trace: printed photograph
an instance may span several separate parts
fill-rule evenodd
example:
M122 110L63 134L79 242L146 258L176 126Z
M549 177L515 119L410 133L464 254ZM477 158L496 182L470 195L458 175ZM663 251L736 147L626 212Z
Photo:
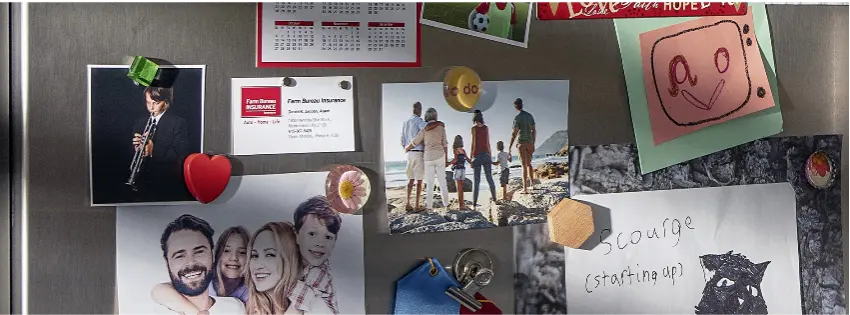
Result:
M846 246L842 241L841 206L841 172L834 172L836 179L830 187L818 189L808 181L806 163L815 152L824 152L834 164L835 169L840 169L842 139L837 134L793 137L770 137L743 144L643 175L638 168L638 150L635 144L584 145L571 147L570 189L572 197L577 198L582 195L607 194L631 192L774 183L789 183L795 192L796 222L796 238L799 249L799 285L788 285L786 291L796 293L799 286L802 299L802 314L847 314L847 300L837 298L846 294L842 260ZM755 257L751 252L736 248L718 248L713 254L720 255L734 249L733 255L741 253L753 263L761 263L772 259ZM770 220L759 219L761 231L767 222L776 220L776 214L770 214ZM797 279L797 274L786 274L775 279ZM776 306L768 304L769 312L793 313L776 311ZM730 310L719 310L714 313L736 313ZM777 264L771 263L768 268L772 273ZM798 260L792 257L784 257L781 261ZM767 240L772 239L761 235L756 239Z
M527 3L508 2L460 3L429 3L423 3L421 23L430 26L521 47L527 48L528 36L531 17L531 6Z
M685 295L683 307L695 313L724 314L739 313L801 313L781 308L786 301L795 301L794 310L802 303L802 312L809 314L844 314L847 309L846 301L837 297L845 295L842 265L843 251L841 217L841 186L838 180L825 189L817 189L808 181L806 164L811 157L825 155L832 161L841 161L841 136L832 135L794 137L771 137L747 143L643 175L639 174L637 147L633 144L583 145L571 147L571 197L578 198L597 195L608 196L628 192L692 190L701 187L759 187L751 184L787 183L793 194L796 219L787 220L797 227L779 229L790 236L766 238L765 233L779 221L779 207L768 207L772 214L756 220L742 220L723 214L725 225L758 222L758 237L748 239L744 236L754 228L712 232L708 238L681 238L682 242L714 243L725 238L728 245L688 255L697 274L690 290L683 289L681 281L677 282L677 294ZM651 297L628 298L630 294L638 294L646 289L628 289L619 287L642 280L622 272L637 256L630 256L619 266L623 269L609 271L608 277L596 275L590 278L585 274L570 278L565 267L571 253L579 252L551 242L546 224L514 227L515 264L514 269L515 312L519 314L567 314L567 281L577 282L578 293L585 292L584 283L591 278L593 290L607 290L615 292L598 300L584 296L569 303L579 313L591 313L578 308L584 303L595 312L618 313L600 308L632 301L648 301ZM589 242L607 250L608 246L637 246L628 238L634 229L612 229L603 244L598 240ZM768 241L779 240L794 242L798 244L780 246L786 253L770 257L757 252L769 247ZM716 229L713 224L700 224L691 217L690 224L676 230ZM627 307L622 313L664 313L664 311ZM788 272L781 272L781 262L798 261L799 266ZM642 230L648 232L656 230L658 236L664 236L660 226L641 225ZM681 216L687 208L677 203L675 213ZM590 261L597 266L616 258L613 254L603 261ZM628 272L644 275L634 264ZM652 288L653 296L671 296ZM655 197L657 206L671 201ZM724 213L735 213L730 206L724 205ZM686 243L675 248L687 249L695 246ZM570 269L576 269L584 264L572 262ZM620 303L607 303L613 294ZM633 205L641 202L629 202L628 210L636 210ZM670 299L656 305L674 305ZM785 295L770 302L768 296ZM653 253L659 253L658 249L641 249ZM664 261L668 255L655 255ZM664 280L663 270L656 278ZM729 198L723 200L742 200L747 198ZM745 213L754 211L759 207L751 207ZM776 284L776 280L793 283ZM615 243L621 234L621 245ZM645 260L639 267L648 267ZM649 216L653 211L641 211ZM629 278L622 282L621 274ZM829 175L840 176L840 171ZM771 194L771 200L779 196Z
M548 210L568 195L568 144L567 121L569 82L565 80L525 80L521 81L484 81L481 87L488 95L483 111L461 112L453 110L443 98L442 82L384 84L382 88L382 120L384 175L391 233L414 233L474 229L545 222Z
M794 189L786 183L746 185L574 196L570 197L590 204L594 209L594 232L580 249L565 248L567 313L584 314L680 314L693 312L697 314L802 314ZM609 222L597 222L597 214L611 218ZM614 299L619 303L604 303Z
M515 314L567 314L565 276L565 246L550 241L548 224L532 224L513 227L514 245L514 272Z
M242 176L232 178L220 201L205 205L149 206L121 206L117 208L117 282L119 313L150 314L365 314L362 217L336 212L324 195L324 185L328 172Z
M92 206L146 203L194 202L195 200L186 187L183 175L183 161L189 154L202 152L204 84L204 66L162 66L159 72L159 78L147 87L135 84L133 80L127 77L128 65L108 66L90 65L88 69L89 125L89 159L91 202Z

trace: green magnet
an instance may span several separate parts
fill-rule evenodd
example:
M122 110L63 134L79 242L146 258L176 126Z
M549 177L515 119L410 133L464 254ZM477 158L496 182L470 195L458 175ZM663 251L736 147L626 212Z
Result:
M133 80L138 84L145 86L149 86L157 75L159 68L157 64L150 60L142 56L136 56L133 61L129 69L127 76Z

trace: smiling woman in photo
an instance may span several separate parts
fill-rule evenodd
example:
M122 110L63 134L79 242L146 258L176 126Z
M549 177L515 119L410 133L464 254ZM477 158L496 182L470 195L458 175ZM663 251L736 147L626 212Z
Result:
M332 207L325 195L329 171L243 176L236 191L222 203L205 205L147 206L141 211L134 207L119 207L116 213L116 277L118 313L196 315L365 314L362 216L340 213ZM332 270L331 266L343 266L343 270ZM261 198L251 192L262 192Z
M249 244L250 256L247 267L248 300L246 307L247 314L282 314L289 308L291 301L287 298L293 289L301 273L302 269L298 246L296 242L296 233L292 224L288 222L269 222L255 232Z

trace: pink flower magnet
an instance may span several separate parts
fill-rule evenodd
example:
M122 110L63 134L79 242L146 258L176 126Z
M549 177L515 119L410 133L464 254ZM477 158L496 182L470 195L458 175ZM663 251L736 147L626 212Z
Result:
M371 192L371 185L369 180L365 173L357 167L349 165L340 165L334 167L330 172L326 180L326 196L334 209L341 213L352 214L359 212L368 200Z

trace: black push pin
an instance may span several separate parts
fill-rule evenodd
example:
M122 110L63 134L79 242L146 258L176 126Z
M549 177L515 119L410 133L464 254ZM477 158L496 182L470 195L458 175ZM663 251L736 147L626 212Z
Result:
M343 89L344 90L348 90L351 88L351 84L349 81L345 80L344 80L339 83L339 87Z

